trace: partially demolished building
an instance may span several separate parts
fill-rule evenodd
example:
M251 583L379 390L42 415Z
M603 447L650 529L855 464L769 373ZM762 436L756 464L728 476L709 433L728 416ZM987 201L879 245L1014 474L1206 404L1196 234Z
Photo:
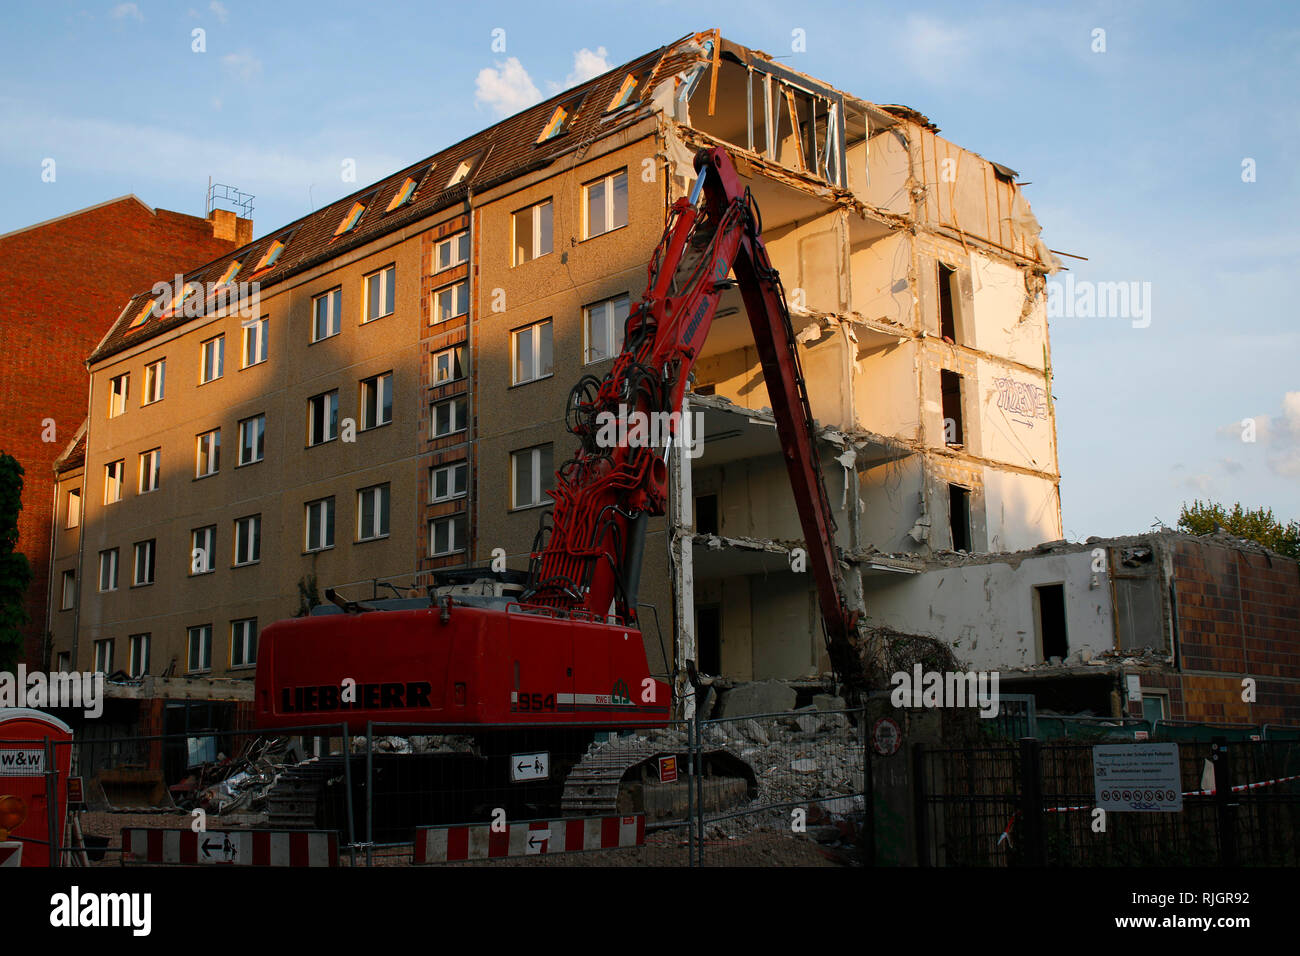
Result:
M855 599L902 575L916 575L935 552L1015 550L1062 536L1044 277L1058 268L1012 170L951 144L917 111L861 100L710 32L689 36L546 101L184 276L200 292L255 279L261 298L251 316L212 300L190 311L140 291L91 357L91 415L84 441L84 529L74 550L61 549L50 579L76 582L54 615L55 649L75 666L198 679L251 677L260 625L295 613L329 585L352 597L425 586L432 571L487 564L502 554L511 568L525 568L552 471L576 445L563 426L567 392L582 374L604 375L672 203L692 186L694 150L714 143L728 148L762 212L764 241L788 293L838 527L837 540ZM811 576L802 570L798 528L757 356L738 291L726 292L685 408L700 424L692 452L672 456L673 511L648 534L642 599L652 671L681 674L686 661L733 680L814 678L829 671ZM144 401L112 404L133 375Z

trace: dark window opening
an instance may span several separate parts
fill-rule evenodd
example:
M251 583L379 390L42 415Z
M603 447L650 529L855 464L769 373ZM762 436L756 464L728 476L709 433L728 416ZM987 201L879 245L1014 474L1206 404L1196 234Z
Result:
M954 551L971 551L970 515L970 490L956 485L949 485L950 501L950 518L952 545Z
M720 608L716 606L697 607L696 616L696 639L698 659L698 669L702 674L717 675L721 673L721 621Z
M953 286L956 276L956 272L939 262L938 267L938 287L940 322L940 334L946 341L956 344L956 328L953 295Z
M944 440L946 445L964 445L964 431L962 411L962 376L956 373L941 369L941 383L942 411L944 422Z
M698 496L695 499L695 533L716 535L720 534L718 518L718 496L714 494Z
M716 384L696 385L692 390L694 394L706 396L711 396L716 394Z
M1068 653L1064 593L1064 584L1035 586L1035 592L1038 611L1038 622L1041 641L1043 660L1047 661L1054 657L1064 660Z

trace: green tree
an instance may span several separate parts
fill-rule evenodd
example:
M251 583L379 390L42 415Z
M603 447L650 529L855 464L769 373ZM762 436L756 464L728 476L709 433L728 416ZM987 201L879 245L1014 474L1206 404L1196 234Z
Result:
M17 551L18 537L18 518L22 505L21 498L24 470L18 460L0 451L0 671L13 672L22 650L23 630L29 620L25 607L26 592L32 577L31 567L25 555Z
M1285 525L1273 515L1271 508L1244 509L1240 503L1235 503L1230 512L1220 503L1195 501L1191 506L1184 504L1178 520L1178 528L1183 531L1199 535L1211 533L1218 527L1234 536L1254 541L1277 553L1300 560L1300 523L1293 520Z

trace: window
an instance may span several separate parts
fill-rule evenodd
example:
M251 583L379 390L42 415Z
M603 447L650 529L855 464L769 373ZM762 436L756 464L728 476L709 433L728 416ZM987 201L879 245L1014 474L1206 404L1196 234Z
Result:
M115 548L99 552L99 591L104 592L118 590L118 549Z
M108 415L109 419L125 413L129 388L129 372L115 377L110 380L110 394Z
M1143 719L1149 722L1154 726L1155 722L1167 720L1169 716L1169 700L1167 694L1157 693L1144 693L1142 698L1143 710Z
M358 540L367 540L384 537L389 534L389 484L384 484L362 489L358 493Z
M598 302L584 308L584 363L588 364L614 357L622 350L626 322L629 310L629 297L624 295Z
M224 364L224 334L201 343L201 372L200 385L222 377Z
M628 182L626 169L583 186L583 239L595 237L628 224L627 199Z
M467 413L468 403L464 397L433 404L432 409L432 418L433 438L437 438L466 430L467 426Z
M407 177L384 211L390 212L409 202L414 194L417 184L417 180L412 177Z
M105 491L104 504L109 504L121 501L124 476L124 459L109 463L105 467Z
M545 500L544 489L553 477L553 455L551 443L518 451L511 453L512 497L512 508L524 508L541 504Z
M392 314L394 310L395 276L395 267L391 265L364 277L364 323Z
M151 404L160 400L164 397L165 375L165 359L151 363L145 366L144 375L144 393L142 397L142 405Z
M392 422L393 396L393 372L387 372L380 375L362 380L360 384L361 428L365 430L388 424Z
M260 562L260 515L254 515L234 520L234 562L236 566Z
M953 551L971 551L970 502L970 491L960 486L949 484L950 500L950 527Z
M257 618L237 620L231 621L231 644L230 667L244 667L253 665L256 661L257 629Z
M66 515L66 527L70 529L79 526L81 514L81 489L70 489L67 494Z
M512 332L513 384L518 385L551 375L553 371L552 330L552 321L548 319Z
M57 657L57 673L69 673L72 667L71 660L71 652L60 652Z
M219 287L226 285L234 281L241 268L241 262L236 261L229 264L215 285Z
M336 229L334 233L334 238L346 233L353 229L357 224L361 218L366 208L362 202L357 201L353 203Z
M132 329L142 326L147 319L155 313L158 299L148 299L127 328Z
M156 539L134 543L134 563L133 586L152 585L155 581L155 565Z
M334 390L308 399L308 445L315 445L330 441L337 437L338 423L338 391Z
M634 74L628 74L619 89L614 95L609 104L606 111L611 112L621 108L632 102L639 85L639 80Z
M434 355L432 364L433 374L433 384L438 385L457 380L464 376L465 347L459 346L439 352Z
M211 660L212 624L206 624L188 628L188 642L187 671L193 672L210 670Z
M957 339L953 291L953 285L956 279L955 271L939 262L937 266L940 321L940 335L949 342L955 344Z
M941 381L942 411L944 422L944 437L945 445L960 446L964 444L964 433L962 409L962 375L942 369L940 373Z
M64 610L72 609L75 605L76 599L76 574L75 570L65 570L62 574L62 592L61 609Z
M550 198L542 202L513 213L513 240L514 256L512 265L517 265L553 252L553 204Z
M149 633L131 635L128 639L129 649L129 676L138 677L146 675L149 669L150 645L151 641Z
M107 674L113 673L113 654L114 642L112 638L94 641L95 655L94 668L96 672Z
M263 270L271 268L277 261L285 247L285 243L278 239L273 241L255 268L255 272L259 272Z
M157 490L160 482L160 449L153 449L140 454L139 463L139 493L143 494Z
M261 414L239 422L239 443L238 464L242 466L263 460L265 440L265 415Z
M431 312L431 324L437 324L467 314L469 307L468 282L462 281L438 290L433 293L433 300Z
M440 272L467 262L469 255L469 232L461 232L435 243L433 261L433 272Z
M1038 627L1039 647L1041 654L1040 662L1047 663L1054 657L1063 661L1068 655L1068 648L1064 588L1063 583L1035 586L1034 591L1034 609Z
M467 492L467 478L468 466L466 462L461 462L452 465L430 468L430 501L434 503L464 496Z
M460 183L466 179L472 170L475 157L471 157L461 161L453 172L449 180L446 188L450 188Z
M197 575L215 571L215 539L216 525L196 529L192 530L191 547L191 575Z
M429 542L430 556L441 556L451 554L465 550L467 541L466 528L466 518L463 514L436 519L429 522Z
M243 325L243 369L265 362L268 354L268 317L264 316L259 319L249 321Z
M576 104L571 104L557 106L551 117L543 128L536 141L539 144L555 137L564 132L571 123L573 116L576 112Z
M340 330L341 300L341 288L313 297L313 327L312 342L316 342L338 334Z
M196 478L206 477L218 473L219 466L221 437L219 428L196 436Z
M316 551L334 547L334 498L330 497L307 503L306 508L306 551Z
M700 534L719 535L719 527L718 494L712 494L696 496L694 500L694 515L695 533Z

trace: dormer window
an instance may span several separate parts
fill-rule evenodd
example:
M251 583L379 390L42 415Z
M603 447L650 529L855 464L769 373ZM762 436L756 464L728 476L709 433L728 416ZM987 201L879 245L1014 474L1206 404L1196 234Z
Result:
M407 177L387 207L385 211L392 211L404 205L410 201L415 192L417 184L417 180L412 177Z
M279 257L285 248L285 243L277 239L271 245L258 263L255 270L259 272L274 266Z
M354 203L337 228L334 234L335 237L345 234L354 228L360 219L366 208L364 204L358 201Z
M538 137L535 144L540 144L556 137L566 132L571 126L576 116L581 103L581 99L574 99L557 107Z
M460 162L448 182L447 188L450 188L458 184L467 178L473 167L473 160L471 157Z
M158 300L150 298L129 325L128 329L138 328L142 325L155 313Z
M241 267L241 262L232 262L226 269L216 284L218 287L226 285L233 281L239 272Z
M619 109L634 101L634 97L639 90L640 82L636 76L628 73L619 89L615 94L607 108L608 113Z

